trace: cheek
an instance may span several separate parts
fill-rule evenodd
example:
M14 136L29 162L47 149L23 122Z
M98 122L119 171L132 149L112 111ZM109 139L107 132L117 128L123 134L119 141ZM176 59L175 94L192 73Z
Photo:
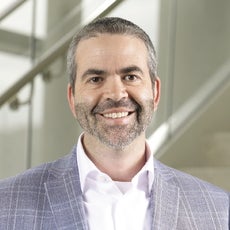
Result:
M94 108L97 103L97 95L93 92L83 89L76 88L77 91L75 91L75 104L81 104L85 106L86 108L90 109Z
M134 90L133 95L135 96L136 100L137 100L141 103L143 103L145 101L150 101L152 100L153 102L154 98L153 89L151 87L147 86L143 87L140 87L142 88L136 89Z
M132 97L139 105L142 109L144 111L154 111L154 100L153 89L150 87L147 86L140 89L140 88L133 91Z

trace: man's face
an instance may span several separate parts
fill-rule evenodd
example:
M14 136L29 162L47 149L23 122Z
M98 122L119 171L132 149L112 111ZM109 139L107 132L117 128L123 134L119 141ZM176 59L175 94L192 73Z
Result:
M100 142L116 149L120 149L129 144L144 132L151 120L152 114L157 103L159 97L154 94L147 64L147 49L142 41L131 36L103 34L96 37L87 39L80 42L77 49L76 56L77 69L75 87L75 96L69 93L71 107L74 114L87 135L91 135L100 140ZM156 88L156 92L159 86L158 82Z

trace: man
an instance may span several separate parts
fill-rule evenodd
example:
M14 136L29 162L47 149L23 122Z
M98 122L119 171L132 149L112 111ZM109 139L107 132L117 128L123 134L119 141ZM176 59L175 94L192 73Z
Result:
M160 81L157 76L155 50L147 34L140 28L131 22L118 18L103 18L91 23L84 28L74 37L69 49L68 58L68 67L70 78L68 89L68 99L71 111L82 127L84 131L70 154L55 162L45 164L12 178L4 180L0 183L0 230L62 229L75 230L114 230L153 230L225 230L229 229L229 194L214 186L164 165L154 159L145 136L145 131L158 104L160 93Z

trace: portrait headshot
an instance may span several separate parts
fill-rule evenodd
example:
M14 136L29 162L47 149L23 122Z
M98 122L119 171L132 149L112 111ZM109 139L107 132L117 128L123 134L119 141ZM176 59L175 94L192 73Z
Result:
M0 43L0 59L3 63L1 73L4 80L0 89L1 144L0 151L0 230L155 230L230 230L230 184L228 178L230 171L230 129L228 101L230 94L229 39L230 5L227 0L218 2L205 0L197 1L153 1L148 0L106 1L65 1L57 0L35 1L15 1L4 7L1 19L4 23L0 30L3 39ZM22 22L30 24L30 32L26 31L26 24L18 32L12 25Z

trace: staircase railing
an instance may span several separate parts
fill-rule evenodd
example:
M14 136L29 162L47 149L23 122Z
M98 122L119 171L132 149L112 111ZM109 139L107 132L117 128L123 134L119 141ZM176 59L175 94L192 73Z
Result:
M119 4L125 0L107 0L97 8L94 10L95 11L68 33L54 45L35 62L31 69L27 72L11 87L7 90L1 95L0 96L0 107L7 102L19 92L24 86L30 82L40 73L47 67L55 60L60 56L65 53L72 38L76 31L80 29L82 26L99 17L105 16L110 12Z
M2 21L4 19L18 8L28 0L20 0L18 1L17 1L13 3L7 8L6 8L0 16L0 21Z
M186 128L190 126L195 119L203 112L212 101L216 99L221 92L225 87L230 87L230 60L229 60L219 68L219 69L213 76L209 78L208 82L201 87L194 95L191 99L186 102L183 106L170 116L168 120L161 124L157 130L149 137L149 142L157 156L158 157L162 156L163 152L159 150L161 150L164 145L167 141L171 140L177 136L179 132L182 133Z

